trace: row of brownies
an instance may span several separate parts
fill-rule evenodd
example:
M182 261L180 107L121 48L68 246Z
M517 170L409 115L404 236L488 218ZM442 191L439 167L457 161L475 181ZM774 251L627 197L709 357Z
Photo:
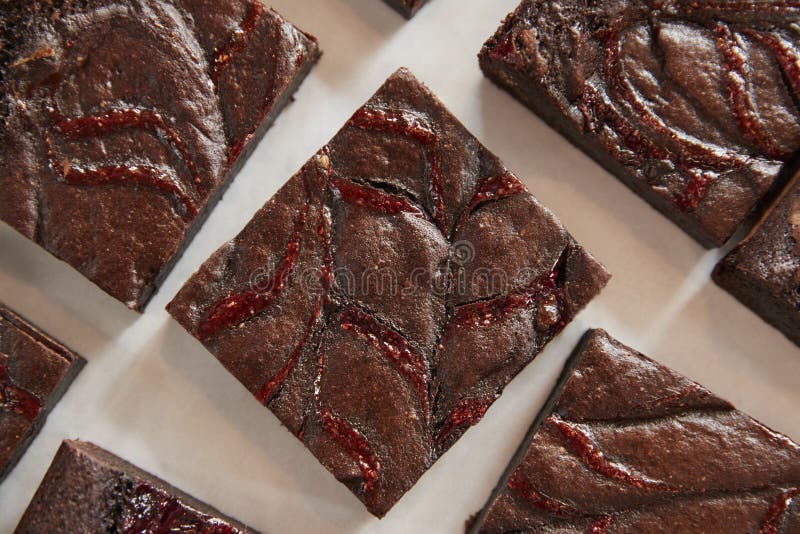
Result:
M171 314L200 341L377 516L382 517L468 428L478 422L505 387L607 283L609 275L499 161L408 70L400 69L260 211L240 234L208 260L168 306ZM38 2L5 10L2 73L6 89L2 154L20 161L19 173L5 176L0 216L133 308L142 309L224 189L319 56L317 42L257 2L231 0L210 9L202 0L152 1L126 5L97 0L84 4ZM780 181L797 137L797 108L779 108L782 93L796 89L791 29L800 8L790 3L667 2L626 4L525 1L480 54L483 68L705 244L723 243ZM487 507L469 525L475 531L541 530L636 531L670 523L675 531L724 530L732 524L771 533L799 528L800 450L796 444L748 418L700 387L597 332L589 333ZM247 529L90 444L66 442L17 530L21 532L98 530L128 532L159 527L243 532ZM20 429L8 447L9 462L17 457L82 361L8 311L2 337L2 417ZM745 276L757 274L774 283L775 250L785 255L780 274L797 272L792 193L786 193L756 233L717 272L738 287L761 288ZM404 290L398 294L357 285L374 265L395 273ZM779 291L798 281L793 279L754 299L770 309L789 298ZM781 151L756 153L756 133L767 131ZM761 76L756 92L748 74L771 61L779 77ZM502 285L492 284L478 273L500 268L508 275ZM720 82L719 92L686 89L690 69L694 84ZM797 326L797 307L790 300L781 324ZM699 109L753 119L732 121L699 115ZM760 127L758 110L770 106L774 126ZM686 61L706 58L705 79ZM274 266L256 285L251 273Z
M700 385L626 347L599 329L587 333L567 363L558 383L483 509L466 523L470 533L535 532L730 532L788 533L800 530L800 446L742 413ZM255 531L89 442L64 441L16 531L21 534L47 532L185 532L246 533ZM43 422L44 418L82 366L83 360L4 307L0 323L2 399L0 458L2 474L7 473ZM365 474L360 484L364 492L387 482L377 466L373 480ZM350 449L354 461L367 462L371 454L363 446Z

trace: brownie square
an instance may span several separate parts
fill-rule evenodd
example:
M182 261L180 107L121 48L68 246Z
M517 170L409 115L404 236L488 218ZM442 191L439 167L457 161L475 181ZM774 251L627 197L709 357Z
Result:
M384 1L405 17L409 19L425 4L429 1L427 0L386 0Z
M800 531L800 446L739 411L698 384L614 340L602 329L588 332L566 366L561 379L483 510L467 525L470 533L531 532L659 532L682 533L715 532L787 533Z
M248 390L283 422L339 480L348 486L374 514L381 517L468 428L479 421L507 384L606 284L609 275L507 169L458 122L435 96L406 69L397 71L327 144L256 215L240 235L217 251L185 285L167 309L190 333L197 337Z
M27 321L0 303L0 482L10 473L44 424L48 414L55 406L85 364L82 358L49 337Z
M796 2L758 1L752 2L674 0L670 1L636 0L628 1L524 0L480 51L480 64L485 74L531 109L702 244L710 247L724 244L763 201L776 181L783 181L782 171L800 150L800 34L795 30L800 20L800 5Z
M142 310L234 176L320 55L316 41L255 0L147 0L135 3L106 0L35 0L4 2L0 15L0 168L0 219L85 275L104 290L133 309Z
M756 226L746 238L717 265L713 273L714 281L800 346L800 174L798 174L773 207Z
M52 464L16 530L16 534L63 533L159 533L256 534L255 530L249 528L107 451L88 442L65 441L57 453Z

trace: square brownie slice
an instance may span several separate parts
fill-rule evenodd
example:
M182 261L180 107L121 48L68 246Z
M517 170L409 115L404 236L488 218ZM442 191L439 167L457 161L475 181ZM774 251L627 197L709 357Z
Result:
M339 480L346 484L376 516L383 516L421 476L469 427L479 421L504 388L603 287L610 276L508 170L459 123L435 96L406 69L397 71L327 144L259 211L240 235L216 252L186 284L167 309L188 331L199 339L245 387L283 422Z
M800 174L798 174L773 207L747 237L718 264L713 273L714 281L800 346Z
M83 359L4 306L0 303L0 483L17 463L44 424L48 414L55 406L85 364Z
M429 1L427 0L386 0L384 1L405 17L409 19L414 16L421 7Z
M722 246L761 203L776 181L783 181L782 170L800 151L800 34L795 30L800 22L800 3L767 0L746 2L700 0L633 1L524 0L480 51L480 66L490 79L504 88L705 246Z
M150 474L91 443L78 441L65 441L60 448L34 497L16 529L16 534L63 533L176 533L240 534L256 532Z
M37 0L5 2L0 14L0 89L0 219L85 275L104 290L133 309L142 310L233 178L320 55L315 39L301 32L257 0L146 0L128 3L111 0Z
M800 531L800 446L739 411L698 384L614 340L602 329L588 332L569 361L558 384L483 510L467 525L470 533L533 532L660 532L683 533L712 532L787 533Z

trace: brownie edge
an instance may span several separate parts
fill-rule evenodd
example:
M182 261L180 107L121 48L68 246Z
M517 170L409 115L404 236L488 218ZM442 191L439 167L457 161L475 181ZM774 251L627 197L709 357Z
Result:
M478 57L485 76L530 108L547 123L703 245L710 248L720 246L765 206L774 189L787 180L787 169L800 153L800 112L796 105L800 74L794 63L800 50L800 42L792 27L800 21L800 5L792 2L665 2L600 0L589 4L576 0L523 0L482 48Z
M107 451L89 442L65 441L61 446L35 495L15 531L16 534L37 534L45 532L54 534L93 533L107 532L137 534L143 532L204 532L216 534L258 534L254 530L224 515L217 510Z
M798 173L781 196L742 242L718 263L712 275L713 280L724 289L795 343L800 346L800 173Z
M741 412L700 385L611 338L604 330L589 330L571 356L558 383L483 509L467 522L467 533L493 534L504 532L666 532L683 533L706 532L797 532L800 525L800 446Z
M384 0L386 3L407 19L411 19L423 5L427 3L430 0Z
M11 472L45 423L48 415L64 394L85 364L85 360L0 303L0 483Z

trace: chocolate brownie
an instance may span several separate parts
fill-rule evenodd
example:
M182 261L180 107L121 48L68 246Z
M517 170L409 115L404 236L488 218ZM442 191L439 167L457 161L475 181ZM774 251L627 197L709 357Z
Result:
M57 453L42 483L16 529L16 534L63 533L117 533L124 534L182 532L217 534L256 533L249 528L103 449L87 442L65 441Z
M798 174L773 207L747 237L718 264L713 273L713 280L800 346L800 174Z
M385 0L387 4L388 4L405 17L410 19L428 0Z
M13 0L4 2L0 18L0 219L66 262L127 306L141 311L239 169L320 55L316 41L255 0Z
M478 422L507 385L605 284L609 275L507 169L458 122L435 96L406 69L397 71L327 144L259 211L240 235L216 252L192 277L168 307L170 313L298 437L329 470L364 502L373 515L383 516L421 476L470 426Z
M700 532L782 533L800 532L800 446L739 411L698 384L614 340L602 330L589 331L570 360L559 383L483 510L468 525L469 533L536 532L638 533L643 532L695 533Z
M800 1L604 0L588 3L582 0L524 0L482 49L479 60L484 73L530 108L705 246L722 246L764 200L776 182L784 182L800 148L800 34Z
M14 467L43 425L49 412L53 409L84 365L83 359L4 306L0 303L0 483Z

